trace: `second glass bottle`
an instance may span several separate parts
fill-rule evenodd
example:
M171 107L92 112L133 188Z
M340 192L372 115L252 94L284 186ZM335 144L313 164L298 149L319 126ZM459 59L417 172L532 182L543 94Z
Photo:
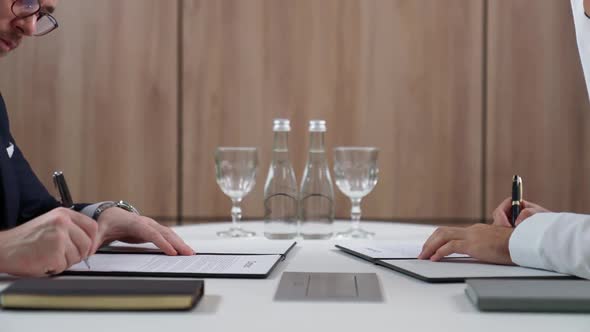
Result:
M330 238L333 233L334 211L334 190L324 146L324 137L326 130L326 121L322 120L312 120L309 124L310 137L308 158L301 184L299 207L300 226L299 233L305 239L321 239Z

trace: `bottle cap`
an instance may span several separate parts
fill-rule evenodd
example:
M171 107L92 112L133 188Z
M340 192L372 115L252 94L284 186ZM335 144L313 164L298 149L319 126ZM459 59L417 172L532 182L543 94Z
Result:
M327 128L326 127L326 121L324 120L311 120L309 123L309 131L312 132L326 132Z
M278 132L289 132L291 129L290 124L290 120L288 119L274 119L273 124L273 131Z

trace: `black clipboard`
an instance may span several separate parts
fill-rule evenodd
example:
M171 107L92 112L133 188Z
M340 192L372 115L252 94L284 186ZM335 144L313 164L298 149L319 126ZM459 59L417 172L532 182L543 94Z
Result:
M179 272L151 272L129 271L73 271L67 270L62 272L60 275L69 276L100 276L123 277L136 277L159 278L191 278L204 279L209 278L222 279L264 279L268 278L279 264L281 262L285 259L285 255L252 255L255 256L279 256L275 263L264 273L257 274L245 273L201 273ZM227 256L231 254L223 254Z
M206 278L248 279L265 279L269 277L281 261L285 260L287 256L298 243L294 240L293 243L284 253L271 254L227 253L198 253L197 255L244 256L279 256L279 258L267 272L263 274L255 274L197 273L158 272L147 272L131 271L127 272L115 271L64 271L59 275L94 276L110 276L133 277L175 278L197 278L201 279ZM131 247L107 247L100 248L97 252L101 254L110 254L114 255L121 254L136 254L141 255L145 254L158 255L166 255L159 249L155 249Z
M348 248L344 247L340 245L336 244L335 247L342 251L346 253L362 259L370 262L376 264L379 259L371 257L361 253ZM381 258L384 259L399 259L397 258Z
M155 248L147 248L119 246L105 246L98 249L96 253L107 254L160 254L164 255L164 253L161 249ZM294 240L292 244L284 253L250 253L246 252L240 253L225 253L203 252L199 252L196 254L205 255L233 255L237 256L241 255L246 256L271 255L278 255L283 256L282 259L283 261L287 256L298 243Z
M380 260L404 260L417 259L417 257L388 257L374 258L366 255L359 252L343 246L336 244L335 247L347 253L375 264L378 264L379 259Z
M375 263L379 265L412 277L430 283L463 283L467 279L569 279L576 278L571 276L548 271L531 269L514 266L505 266L490 264L484 264L489 267L500 267L500 269L511 268L525 269L533 273L524 273L520 275L508 273L490 273L486 275L481 273L477 276L465 274L457 273L453 275L439 276L428 275L414 269L408 268L406 262L417 262L418 265L421 260L409 260L379 260ZM471 258L447 258L441 262L457 264L463 264L463 266L470 266L464 264L475 264L479 265L483 264ZM422 261L425 264L436 264L436 262Z

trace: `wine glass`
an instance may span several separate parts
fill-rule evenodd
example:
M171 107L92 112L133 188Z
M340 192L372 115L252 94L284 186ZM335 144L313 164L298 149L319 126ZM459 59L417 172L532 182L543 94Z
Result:
M252 190L255 185L257 165L258 166L257 148L251 147L217 147L215 154L215 161L216 179L219 186L225 195L229 196L232 201L232 207L231 211L232 219L232 225L229 230L217 232L217 235L221 237L230 237L234 238L241 237L250 237L255 236L255 232L245 230L237 223L241 220L242 214L240 204L243 198Z
M379 149L372 147L338 147L334 149L334 171L336 184L340 191L351 199L351 215L352 225L350 229L335 235L340 238L371 238L375 234L360 228L361 210L361 200L373 190L378 180L378 169L377 162Z

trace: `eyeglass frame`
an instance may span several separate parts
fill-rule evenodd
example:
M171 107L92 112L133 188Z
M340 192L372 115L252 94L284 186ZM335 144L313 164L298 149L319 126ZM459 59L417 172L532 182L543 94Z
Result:
M43 17L47 17L53 24L53 28L41 34L35 34L33 35L37 37L41 36L44 36L52 32L58 28L59 26L57 19L52 15L46 11L42 11L42 7L40 2L41 1L37 0L38 8L35 12L22 16L17 15L14 8L20 0L14 0L12 5L11 6L11 10L14 16L21 19L25 19L32 16L37 15L37 21L38 21Z

